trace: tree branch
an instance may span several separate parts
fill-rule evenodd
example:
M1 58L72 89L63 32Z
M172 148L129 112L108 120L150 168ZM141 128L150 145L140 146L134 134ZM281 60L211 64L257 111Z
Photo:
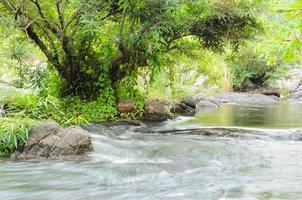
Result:
M64 12L64 8L61 7L64 7L64 3L62 6L62 0L57 0L56 4L56 8L58 15L61 26L62 33L65 27Z
M47 20L44 14L40 4L38 0L29 0L33 3L34 3L37 8L39 14L43 21L45 21L46 25L54 34L59 35L59 30L55 27L57 26L53 25L48 19Z

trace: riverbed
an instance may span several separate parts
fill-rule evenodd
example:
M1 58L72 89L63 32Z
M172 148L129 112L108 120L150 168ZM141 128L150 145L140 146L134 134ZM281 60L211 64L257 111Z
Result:
M254 106L224 105L220 109L201 113L194 117L182 117L165 122L141 127L122 126L116 127L107 127L100 125L92 125L85 128L91 133L95 151L87 159L79 161L27 161L23 162L9 161L0 161L0 199L7 200L90 200L96 199L133 200L144 199L148 200L161 199L215 200L236 199L258 199L262 200L271 199L302 199L302 104L294 103L281 103L277 105L265 106ZM219 133L229 129L235 130L240 129L237 135L217 134L197 134L204 129L217 129Z

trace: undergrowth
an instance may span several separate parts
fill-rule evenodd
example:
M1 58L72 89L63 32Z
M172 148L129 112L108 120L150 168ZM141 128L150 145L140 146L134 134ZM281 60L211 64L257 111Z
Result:
M17 149L20 144L25 142L28 138L30 123L28 122L22 121L16 122L15 119L1 119L0 122L0 157L9 157L12 152L16 149Z

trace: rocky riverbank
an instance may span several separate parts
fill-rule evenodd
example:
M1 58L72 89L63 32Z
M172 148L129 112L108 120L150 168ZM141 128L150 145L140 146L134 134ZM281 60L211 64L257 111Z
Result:
M159 122L168 120L178 116L193 116L197 113L219 109L224 104L237 104L247 106L264 106L276 104L287 96L289 101L302 101L302 70L292 70L284 79L276 82L275 84L265 88L259 88L249 93L223 92L223 93L208 95L201 94L184 99L177 102L168 102L160 100L151 100L146 102L143 108L143 112L142 116L138 121L128 120L123 120L104 123L100 126L110 127L115 126L141 126L145 123L152 122ZM53 122L40 122L35 127L30 130L28 141L20 145L11 158L19 160L34 159L76 159L80 157L84 157L88 154L93 151L90 135L87 131L77 126L72 126L64 128ZM16 88L5 83L0 85L2 107L0 107L0 117L5 117L5 106L6 102L4 94L20 93L21 94L28 93L28 91ZM132 100L126 100L119 103L117 107L120 113L133 113L138 112L137 107ZM210 130L203 130L201 135L222 135L229 134L229 130L219 130L217 133L214 129ZM281 90L289 91L287 95L281 95ZM276 88L270 91L269 88Z

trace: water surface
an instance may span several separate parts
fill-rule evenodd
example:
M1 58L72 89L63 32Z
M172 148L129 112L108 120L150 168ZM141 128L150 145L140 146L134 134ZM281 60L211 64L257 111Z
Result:
M277 104L262 106L246 106L235 104L227 104L223 105L220 109L198 114L193 120L188 123L192 124L219 126L235 126L248 127L271 128L293 128L302 127L302 103L294 103L282 102Z
M136 129L132 127L124 127L106 128L102 126L95 125L88 128L92 135L95 153L91 154L87 160L75 162L66 162L62 161L52 162L22 162L0 161L0 199L11 200L90 200L101 199L128 200L181 199L195 200L256 199L264 200L269 199L302 199L302 144L297 137L290 137L294 135L301 135L301 106L284 104L279 107L268 107L256 108L237 106L227 106L218 111L213 111L201 114L195 118L182 118L148 127ZM255 129L255 137L250 137L253 133L244 138L192 135L191 130L197 130L209 125L214 126L237 126L250 128L265 127L260 135Z

